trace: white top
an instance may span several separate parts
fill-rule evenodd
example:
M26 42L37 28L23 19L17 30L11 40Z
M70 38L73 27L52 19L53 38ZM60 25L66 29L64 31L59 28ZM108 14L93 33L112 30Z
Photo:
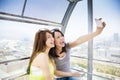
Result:
M31 70L33 75L38 75L42 74L42 70L40 68L33 66L31 66Z

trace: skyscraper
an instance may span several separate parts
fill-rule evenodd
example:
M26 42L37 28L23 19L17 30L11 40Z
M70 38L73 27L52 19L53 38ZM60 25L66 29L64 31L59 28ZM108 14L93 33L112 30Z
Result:
M120 41L119 40L119 34L118 33L114 33L113 40L116 42Z

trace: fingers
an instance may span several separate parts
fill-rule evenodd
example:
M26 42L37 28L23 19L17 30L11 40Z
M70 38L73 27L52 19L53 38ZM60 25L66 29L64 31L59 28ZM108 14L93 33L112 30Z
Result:
M85 72L81 72L80 76L82 77L85 76Z
M105 28L106 24L106 23L104 22L102 23Z
M106 23L102 21L102 18L98 18L97 20L95 17L96 26L102 28L103 26L103 29L106 25Z
M102 18L97 18L99 19L95 18L95 20L102 20Z
M99 20L102 20L102 18L99 18Z

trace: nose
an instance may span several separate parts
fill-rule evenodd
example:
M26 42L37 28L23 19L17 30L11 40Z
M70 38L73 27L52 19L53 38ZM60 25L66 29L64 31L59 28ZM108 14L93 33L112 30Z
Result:
M52 36L51 40L54 41L54 38Z

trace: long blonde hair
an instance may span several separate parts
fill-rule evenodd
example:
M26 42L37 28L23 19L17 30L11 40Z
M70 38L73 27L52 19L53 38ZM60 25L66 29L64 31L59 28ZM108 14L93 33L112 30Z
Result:
M44 52L46 49L46 42L47 38L46 37L46 33L48 33L52 34L51 31L50 31L47 29L43 30L40 30L36 32L34 40L33 50L32 53L29 64L27 71L28 75L30 72L30 67L32 62L35 58L40 52Z

